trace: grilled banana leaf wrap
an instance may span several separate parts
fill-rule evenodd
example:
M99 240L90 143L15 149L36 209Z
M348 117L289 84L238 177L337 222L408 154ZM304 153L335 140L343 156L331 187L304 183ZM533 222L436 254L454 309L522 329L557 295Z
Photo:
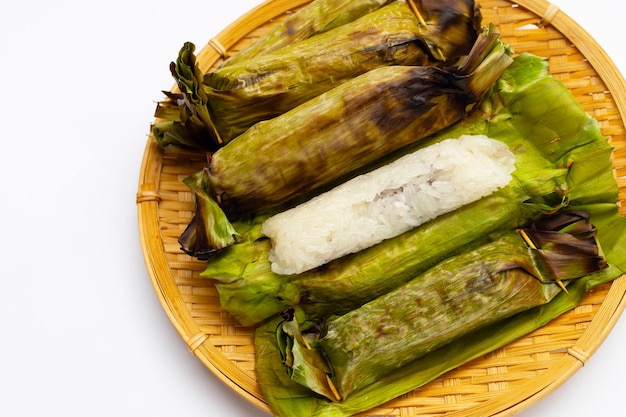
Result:
M273 118L346 81L375 68L393 65L428 65L451 66L461 57L467 55L476 41L481 25L481 15L472 0L440 2L432 0L413 3L412 8L403 0L398 0L337 28L254 58L203 73L196 62L195 45L189 42L184 44L176 61L169 66L181 93L177 101L164 101L157 106L157 114L166 120L155 124L153 130L155 138L165 147L178 145L187 147L194 142L189 138L179 138L182 123L187 126L192 137L204 129L205 133L196 138L203 143L200 148L209 150L226 144L258 122ZM179 114L174 110L182 104Z
M601 133L598 125L560 82L547 73L547 60L528 54L517 55L482 102L462 121L423 142L420 146L462 134L483 134L507 143L515 152L520 172L528 168L536 177L536 181L521 185L521 189L559 184L551 195L540 193L543 208L523 220L517 215L493 228L471 225L481 216L466 206L444 220L436 242L454 238L461 231L456 220L463 217L474 238L459 242L430 266L408 278L394 282L395 287L378 293L372 291L370 301L348 311L334 311L330 303L322 309L311 308L301 294L297 303L261 323L255 332L256 375L262 391L275 416L349 416L368 410L425 384L446 372L498 348L540 327L578 305L587 291L621 276L626 272L626 219L619 214L617 182L614 177L611 158L613 149ZM395 263L401 264L425 248L418 246L405 246L395 254ZM246 245L262 245L264 238L254 239L254 222L248 224ZM344 284L330 277L325 293L336 292L339 299ZM241 260L239 267L263 270L255 264L264 258L260 250L256 259ZM246 287L246 279L232 275L218 284ZM354 325L372 337L355 342ZM380 264L378 273L385 278L394 265ZM399 352L408 340L415 340L415 347L406 354ZM338 261L353 265L354 272L361 266L352 257ZM402 342L391 350L393 334L401 336ZM442 284L431 283L441 276L449 277ZM435 279L429 284L412 285L428 278ZM377 343L376 354L365 353ZM282 277L283 281L299 280L295 277ZM555 176L554 170L561 170L564 176ZM461 329L454 325L458 320L464 323ZM409 301L400 301L406 292ZM257 307L251 300L250 307L254 311ZM387 309L396 311L385 317ZM280 290L277 280L271 283ZM472 320L463 322L465 315Z

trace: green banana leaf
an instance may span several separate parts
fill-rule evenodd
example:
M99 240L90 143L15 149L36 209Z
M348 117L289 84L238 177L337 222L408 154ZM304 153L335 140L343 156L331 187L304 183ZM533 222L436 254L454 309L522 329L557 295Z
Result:
M276 343L276 328L283 318L277 317L267 321L257 329L255 339L257 379L273 413L278 416L346 416L365 411L425 384L446 372L502 346L546 324L551 320L578 305L588 290L626 274L626 219L620 215L616 202L618 190L612 171L611 155L612 149L600 132L597 122L583 111L581 107L562 84L547 74L546 60L523 53L504 73L492 92L469 118L443 133L443 137L453 137L459 133L484 134L504 141L516 147L529 147L529 139L543 149L551 163L568 169L567 187L560 191L567 205L563 210L572 211L583 210L589 212L591 221L597 229L597 237L608 264L607 268L574 281L548 304L518 314L457 339L410 364L353 393L345 401L333 402L322 398L290 379L281 360L280 352ZM525 163L523 155L517 153L521 163ZM442 139L438 134L433 141Z

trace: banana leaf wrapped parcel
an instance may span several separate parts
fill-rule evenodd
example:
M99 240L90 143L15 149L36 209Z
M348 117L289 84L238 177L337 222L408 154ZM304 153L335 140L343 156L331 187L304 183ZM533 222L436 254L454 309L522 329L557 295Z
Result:
M222 307L244 325L255 325L288 307L298 305L310 315L343 314L391 290L444 259L462 250L483 244L500 231L520 227L542 214L554 212L567 205L574 206L582 201L614 202L616 198L614 181L610 168L610 148L600 133L597 125L583 110L563 85L548 74L546 61L538 56L519 55L485 99L464 121L431 137L419 148L468 133L488 135L505 143L514 152L516 163L513 180L501 190L452 212L438 217L410 231L372 247L344 257L313 270L290 276L281 276L272 272L268 256L272 243L260 233L265 216L259 216L255 225L242 234L241 241L210 258L201 276L215 279ZM540 105L545 101L555 105L547 110Z

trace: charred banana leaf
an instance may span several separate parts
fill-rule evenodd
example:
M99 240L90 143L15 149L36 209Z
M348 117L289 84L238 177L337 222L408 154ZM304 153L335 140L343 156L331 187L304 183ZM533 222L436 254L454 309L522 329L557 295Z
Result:
M576 279L602 269L607 265L598 248L594 229L585 213L566 213L530 226L532 230L511 231L492 242L472 251L447 259L403 286L365 305L342 316L323 321L312 330L305 329L308 340L304 346L297 346L310 354L318 348L318 354L328 362L323 368L324 376L321 383L316 377L312 388L332 401L348 397L351 392L361 389L399 368L467 333L520 312L549 302L562 290L556 281ZM309 372L319 373L316 361L292 364L292 377L304 384L310 377ZM288 321L283 326L285 333L278 337L294 337L293 325ZM566 268L559 258L566 258L568 264ZM540 226L550 226L549 230L543 231ZM322 381L329 381L325 388Z
M257 122L275 117L338 85L347 80L380 66L397 65L452 65L462 56L467 55L475 42L480 28L480 17L474 14L474 2L469 0L458 1L443 7L440 1L428 0L418 3L423 9L418 12L430 20L422 23L404 0L399 0L366 15L355 21L268 54L211 71L204 75L201 87L206 90L208 97L206 102L222 142L227 143ZM185 53L179 59L185 58Z

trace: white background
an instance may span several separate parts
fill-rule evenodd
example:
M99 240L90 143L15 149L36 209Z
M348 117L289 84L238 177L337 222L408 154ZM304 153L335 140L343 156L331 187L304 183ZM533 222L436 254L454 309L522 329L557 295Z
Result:
M190 353L166 317L150 285L139 244L135 199L140 164L156 101L162 98L160 90L173 86L167 67L185 40L201 45L261 0L148 1L116 0L93 2L73 0L2 2L0 34L0 177L2 181L0 207L2 245L0 257L0 416L239 416L258 417L266 415L224 386ZM626 373L626 319L622 318L585 367L549 396L519 415L526 417L563 416L624 416L624 393L620 383ZM622 36L624 22L613 1L554 0L555 4L581 24L603 47L622 71L626 72L625 49Z

